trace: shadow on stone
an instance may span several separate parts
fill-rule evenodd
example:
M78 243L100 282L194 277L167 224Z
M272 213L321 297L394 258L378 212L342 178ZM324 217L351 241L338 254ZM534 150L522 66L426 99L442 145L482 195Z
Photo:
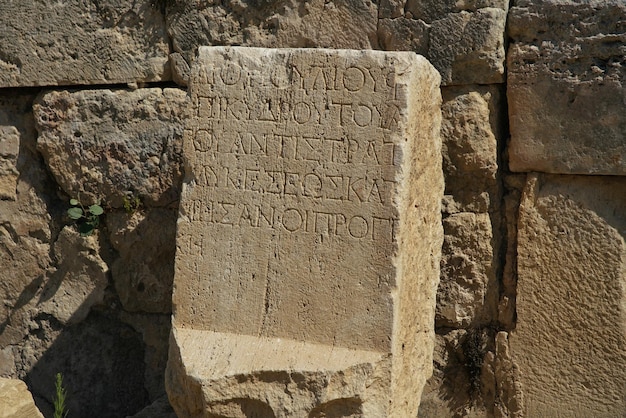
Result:
M67 401L70 417L120 417L134 414L143 408L149 400L144 385L144 351L141 336L130 327L98 313L92 312L82 323L63 329L52 344L27 374L25 380L35 395L35 401L39 409L47 416L51 415L54 396L54 381L56 373L62 373L68 396ZM54 318L50 317L41 319L53 326Z

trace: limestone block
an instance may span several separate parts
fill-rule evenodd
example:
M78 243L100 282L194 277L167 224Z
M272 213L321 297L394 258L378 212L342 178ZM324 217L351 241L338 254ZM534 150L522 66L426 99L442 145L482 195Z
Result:
M167 206L178 199L182 174L182 136L185 105L185 92L178 89L149 88L131 91L87 90L74 92L54 91L40 96L34 106L34 110L39 136L37 145L56 181L67 194L88 204L99 200L108 207L122 207L124 198L130 194L134 197L138 197L145 206Z
M0 199L5 199L16 200L16 191L19 172L17 169L17 161L19 150L19 140L20 134L16 127L12 126L0 126Z
M34 95L6 89L0 92L0 132L9 134L11 146L7 144L5 155L17 155L9 158L10 175L0 175L2 184L9 184L11 199L0 199L0 301L0 349L21 342L29 332L28 324L32 313L38 311L38 294L47 281L46 272L52 263L50 243L52 233L50 224L52 217L48 210L48 201L43 191L50 187L45 167L35 151L36 135L31 109ZM13 169L19 173L16 178ZM17 141L17 154L15 148L15 141Z
M254 47L273 47L288 48L301 47L367 49L375 49L378 45L376 33L377 27L377 7L375 2L365 0L339 1L314 0L310 1L294 0L280 1L272 0L260 2L237 0L231 0L222 2L171 2L167 7L166 19L168 32L171 38L174 50L189 60L194 58L194 51L201 45L238 45Z
M443 85L482 84L504 83L504 62L505 58L504 41L508 2L499 1L471 2L408 1L405 7L406 12L403 16L380 18L378 32L380 46L386 50L410 50L425 55L440 72Z
M132 312L171 313L171 303L172 285L174 274L174 261L177 213L174 209L152 208L144 212L138 211L131 215L124 212L109 213L106 220L108 228L111 233L110 238L112 246L118 251L119 257L112 264L111 271L116 290L125 309Z
M438 291L437 298L436 325L440 326L462 328L488 324L497 314L498 290L498 282L496 277L497 259L494 253L492 225L489 214L485 213L459 213L448 216L443 220L444 232L444 243L442 251L441 270L441 280Z
M416 416L421 390L432 369L434 309L442 239L440 204L443 190L441 163L439 74L425 59L412 53L390 53L371 51L202 47L190 79L191 117L185 128L184 148L186 173L178 223L173 303L174 311L167 376L168 397L179 416L365 416Z
M504 125L507 115L502 110L503 94L498 86L474 86L448 87L442 89L443 99L442 114L443 166L446 184L444 209L447 213L468 212L493 212L499 209L501 198L501 184L498 174L499 161L498 154L498 143L504 141Z
M492 8L484 8L473 12L464 11L450 14L444 18L433 22L430 32L430 40L428 57L440 72L442 76L442 84L447 85L472 84L491 84L504 82L504 62L505 58L504 37L507 14L506 9Z
M20 380L14 379L9 379L0 377L0 418L43 418L43 416L36 406L32 396L25 383Z
M592 174L625 175L626 171L626 30L622 22L626 19L626 3L622 0L584 2L561 0L534 1L517 1L517 6L511 9L509 24L512 40L508 56L508 92L511 138L508 154L511 171L535 171L566 174Z
M157 81L169 79L168 53L169 49L163 16L151 1L145 0L130 3L118 0L57 2L53 0L17 2L9 0L0 0L0 49L0 87L21 86L40 86L81 84L110 84L137 81Z
M102 303L105 290L108 285L108 266L99 255L100 249L96 236L82 237L74 226L66 226L61 232L53 247L54 257L56 261L56 270L49 279L39 300L41 311L52 315L63 324L75 324L84 320L93 305Z
M508 8L508 0L415 0L406 0L405 10L411 14L413 18L422 20L429 23L433 22L440 19L447 14L457 13L464 11L474 12L484 8L498 8L506 11Z
M614 417L623 415L626 407L626 318L624 314L626 273L626 178L537 175L530 175L523 194L519 215L518 244L517 327L509 336L512 358L518 364L524 401L524 416L573 416Z

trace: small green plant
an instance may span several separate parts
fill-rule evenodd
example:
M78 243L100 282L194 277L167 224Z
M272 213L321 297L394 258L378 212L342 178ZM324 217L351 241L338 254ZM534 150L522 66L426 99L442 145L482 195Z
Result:
M63 377L61 373L57 373L56 376L55 388L54 409L54 418L66 418L68 414L66 403L66 390L63 386Z
M100 221L100 216L104 213L104 209L98 204L91 205L86 210L79 200L75 199L71 199L70 202L71 207L67 211L69 218L75 220L78 226L78 230L82 236L90 236L98 226Z
M138 196L132 195L125 195L123 198L123 206L125 210L128 214L132 214L139 210L142 206L143 205L140 198Z

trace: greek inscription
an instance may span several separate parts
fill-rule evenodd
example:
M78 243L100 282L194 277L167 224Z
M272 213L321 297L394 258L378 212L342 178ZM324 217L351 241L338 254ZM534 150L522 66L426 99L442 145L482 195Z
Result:
M324 211L294 207L279 207L223 201L201 200L193 200L187 203L187 210L190 220L195 223L218 224L239 228L258 228L280 230L290 233L308 233L351 238L358 240L392 240L397 226L397 219L390 217L381 217L364 214L350 214L332 211ZM181 252L199 254L202 250L202 241L190 238L180 242Z
M262 121L280 123L295 123L299 125L310 126L330 125L345 127L370 128L379 128L390 131L395 129L402 116L395 101L389 100L378 103L370 103L355 99L325 97L309 100L299 100L293 104L281 99L269 99L260 103L250 104L241 98L223 97L211 97L199 96L193 98L196 110L196 116L205 120Z
M287 160L300 161L327 162L345 164L355 164L394 165L396 158L397 147L384 136L381 138L356 139L352 137L333 138L325 136L313 136L301 135L297 136L268 133L236 132L227 132L215 133L205 128L190 132L194 148L199 154L200 159L211 152L225 154L266 156L276 157Z
M203 199L192 200L185 205L192 222L243 228L258 228L278 230L288 234L307 233L350 238L355 240L392 239L396 222L392 211L396 169L400 154L393 138L404 116L398 103L405 101L403 86L397 85L393 66L382 68L376 64L312 65L293 62L286 67L277 66L268 72L248 72L235 63L228 62L220 66L200 68L194 77L206 85L193 90L191 98L198 124L187 128L185 134L195 153L191 165L197 183L207 190ZM286 207L276 203L284 197ZM375 207L379 217L368 212ZM335 210L318 210L326 205ZM338 203L347 205L344 211Z

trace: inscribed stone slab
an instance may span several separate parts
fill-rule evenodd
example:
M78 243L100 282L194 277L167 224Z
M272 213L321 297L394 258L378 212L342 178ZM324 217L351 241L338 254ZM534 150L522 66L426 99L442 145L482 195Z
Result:
M359 410L368 415L416 412L421 388L431 369L434 307L442 233L439 207L443 189L441 165L439 74L426 60L412 53L387 53L368 51L202 47L190 80L191 118L186 127L184 145L186 172L179 215L174 297L174 324L170 364L170 399L180 415L190 414L190 405L201 405L206 414L217 413L216 405L242 396L243 386L224 382L228 375L274 371L297 371L318 382L320 392L328 383L324 379L351 368L367 365L366 380L382 374L386 383L381 391L355 388ZM273 413L298 414L320 407L315 388L310 388L301 396L294 395L291 406L269 396L259 398ZM223 358L241 352L242 345L252 351L235 372L222 367ZM200 382L200 401L175 389L191 385L185 374ZM219 380L229 388L221 401L208 392ZM343 350L340 363L331 362L333 350ZM284 393L285 381L268 382ZM210 359L196 369L197 358ZM260 353L276 357L269 362ZM315 378L305 373L323 373Z

